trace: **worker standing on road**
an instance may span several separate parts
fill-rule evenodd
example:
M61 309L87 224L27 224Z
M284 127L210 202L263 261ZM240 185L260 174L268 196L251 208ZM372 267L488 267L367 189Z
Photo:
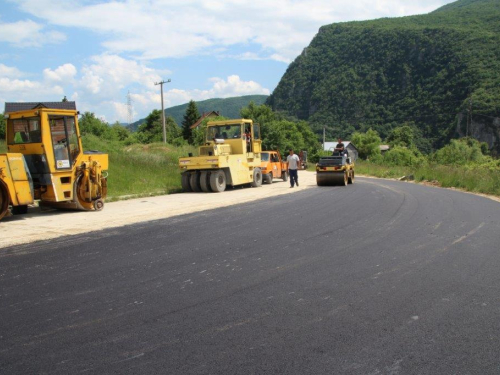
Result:
M295 184L299 186L298 178L298 174L297 170L299 165L300 160L298 156L294 154L293 149L290 149L289 154L287 157L288 167L288 171L290 178L290 187L293 188Z

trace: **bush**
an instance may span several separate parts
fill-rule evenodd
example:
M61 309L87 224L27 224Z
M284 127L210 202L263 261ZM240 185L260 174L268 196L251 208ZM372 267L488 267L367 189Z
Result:
M416 148L408 148L399 146L395 146L386 152L383 156L378 162L381 162L389 166L421 166L425 164L427 160Z
M351 141L358 150L359 156L360 158L373 160L378 158L377 155L380 155L380 150L379 146L381 143L381 139L377 131L370 129L365 133L356 132L351 136Z
M464 138L457 140L451 140L450 144L447 145L435 152L431 159L438 164L451 165L465 165L469 163L473 163L478 164L489 160L483 153L484 146L477 140L470 138Z

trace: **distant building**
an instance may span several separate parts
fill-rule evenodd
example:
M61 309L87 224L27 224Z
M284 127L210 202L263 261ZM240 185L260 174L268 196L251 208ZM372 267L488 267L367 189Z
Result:
M381 153L383 153L387 152L390 148L390 146L388 145L379 145L379 150L380 148Z
M346 149L349 155L349 156L354 157L355 161L358 157L358 151L356 147L349 141L341 141L344 145L345 151ZM324 147L324 151L330 151L332 154L338 142L325 142Z
M189 128L193 129L197 128L203 121L203 120L207 118L216 117L220 116L220 113L217 111L209 111L211 112L203 113L202 116Z

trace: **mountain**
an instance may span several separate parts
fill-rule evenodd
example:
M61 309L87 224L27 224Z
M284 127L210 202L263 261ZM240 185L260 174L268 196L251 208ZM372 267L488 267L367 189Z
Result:
M201 116L205 112L216 111L220 113L220 115L229 118L240 118L240 109L246 106L253 101L256 105L260 105L264 103L269 96L264 95L250 95L245 96L226 98L215 98L196 102L198 110ZM166 115L173 117L176 123L181 126L188 103L165 109ZM131 124L130 127L132 131L136 131L139 125L143 123L146 119L141 119Z
M393 128L405 124L413 125L419 135L420 147L425 151L440 147L451 138L469 135L487 143L494 152L500 153L500 0L460 0L442 7L431 13L425 15L357 22L339 23L323 26L307 48L292 62L267 102L274 110L282 111L308 121L315 132L321 134L325 126L329 140L339 136L346 138L355 131L365 131L372 127L385 138Z

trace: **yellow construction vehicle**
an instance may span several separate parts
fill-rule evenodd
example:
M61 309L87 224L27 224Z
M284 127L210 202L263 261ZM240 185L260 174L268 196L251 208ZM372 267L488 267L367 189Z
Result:
M244 119L208 122L207 126L205 142L199 149L199 156L179 157L179 166L182 172L181 179L182 187L184 192L223 192L229 184L233 186L247 184L257 187L262 185L261 156L261 143L260 128L258 124L253 124L252 120Z
M316 178L318 186L330 186L339 185L344 186L348 184L352 184L354 182L355 174L355 162L358 156L358 152L355 146L350 142L344 142L346 146L344 151L340 152L334 151L331 156L321 157L316 165Z
M32 204L38 199L40 206L50 206L56 208L65 208L81 210L102 210L107 192L108 155L97 151L83 152L78 125L78 114L74 102L54 102L50 103L6 103L5 117L6 121L6 141L9 153L0 154L0 219L7 214L11 205L13 214L27 213L28 204Z

